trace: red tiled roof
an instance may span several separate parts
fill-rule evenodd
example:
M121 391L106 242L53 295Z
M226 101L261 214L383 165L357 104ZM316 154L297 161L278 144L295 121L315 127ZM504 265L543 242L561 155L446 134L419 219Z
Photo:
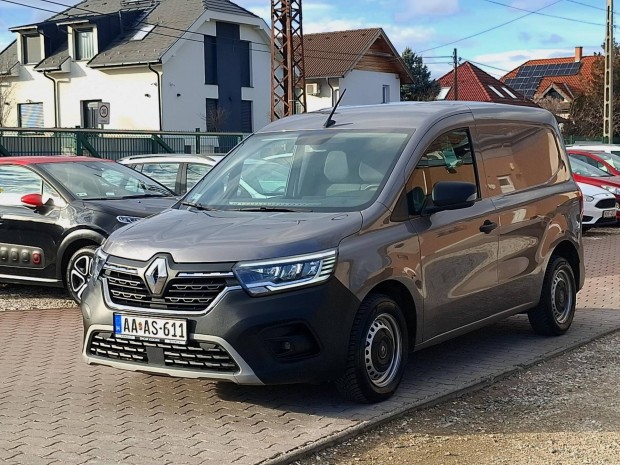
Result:
M412 82L411 77L401 58L381 28L362 29L306 34L303 37L305 78L343 77L356 66L378 40L382 39L390 52L383 57L400 76L402 82Z
M581 65L578 73L573 75L543 77L541 80L535 93L535 97L539 97L553 84L559 87L562 91L566 92L566 85L570 91L574 95L584 92L589 82L592 78L593 67L597 60L604 58L599 55L583 56L580 61ZM517 76L519 69L524 66L572 63L575 62L575 57L569 57L529 60L511 71L501 78L502 82Z
M466 61L457 67L458 87L458 100L469 101L475 101L501 103L526 106L538 106L517 91L504 84L500 81L469 62ZM454 98L454 71L451 71L437 80L442 88L450 87L450 90L444 99L451 100ZM499 95L488 86L493 86L501 95ZM505 89L505 88L516 97L514 99Z

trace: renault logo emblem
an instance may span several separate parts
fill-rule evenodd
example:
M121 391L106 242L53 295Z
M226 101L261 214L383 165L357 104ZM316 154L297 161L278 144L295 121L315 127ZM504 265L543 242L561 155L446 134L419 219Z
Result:
M166 259L162 257L159 257L150 264L145 273L145 280L152 294L157 295L161 295L164 289L168 276L168 272Z

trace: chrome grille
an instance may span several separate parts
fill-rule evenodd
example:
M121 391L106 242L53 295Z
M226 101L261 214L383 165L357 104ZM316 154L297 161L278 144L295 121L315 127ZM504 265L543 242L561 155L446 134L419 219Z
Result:
M109 299L114 304L125 307L186 312L197 312L205 310L225 289L229 278L225 275L210 276L209 274L193 273L179 273L167 282L162 295L156 296L151 293L144 280L138 273L136 269L105 265L102 276L105 280Z
M233 373L239 371L239 367L227 351L217 343L191 340L185 345L154 342L120 338L109 332L95 332L89 341L88 351L90 355L117 360L158 365L149 361L148 350L160 350L163 354L164 366L203 370L212 372Z

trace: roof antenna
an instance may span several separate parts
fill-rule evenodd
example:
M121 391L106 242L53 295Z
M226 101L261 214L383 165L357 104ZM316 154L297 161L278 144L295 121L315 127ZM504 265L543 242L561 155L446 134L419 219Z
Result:
M331 118L334 114L339 104L343 97L346 92L346 88L345 88L338 99L331 112L324 124L325 129L330 127L336 123L337 122Z

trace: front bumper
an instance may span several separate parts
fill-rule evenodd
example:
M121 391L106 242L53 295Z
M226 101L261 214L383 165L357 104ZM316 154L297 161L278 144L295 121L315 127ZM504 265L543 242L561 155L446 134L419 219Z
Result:
M240 384L272 384L320 382L335 379L341 373L345 363L353 319L360 302L333 276L328 282L317 286L271 295L251 298L243 289L231 288L204 314L181 313L174 315L149 310L147 315L163 318L187 318L188 336L188 347L158 345L139 341L115 340L113 332L113 313L122 313L146 316L140 309L113 309L104 298L104 289L101 281L91 282L84 294L82 306L84 329L83 357L87 363L104 365L128 370L191 378L201 378L234 382ZM213 352L218 353L219 359L210 358ZM222 359L223 363L209 364Z

